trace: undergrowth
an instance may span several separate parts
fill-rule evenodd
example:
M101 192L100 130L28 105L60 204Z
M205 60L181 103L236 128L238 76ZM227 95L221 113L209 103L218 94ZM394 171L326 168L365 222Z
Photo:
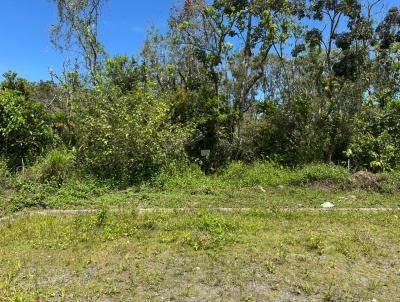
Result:
M0 160L0 215L29 208L73 208L74 206L97 207L99 203L94 203L94 200L108 203L112 200L116 202L127 200L136 194L140 195L142 200L147 200L149 195L168 193L182 196L189 199L193 196L204 196L205 203L210 198L231 199L238 194L247 190L263 193L273 190L279 190L286 191L292 188L316 188L316 190L329 190L335 192L344 192L354 190L371 191L380 194L393 194L400 191L400 172L395 171L376 174L365 172L350 173L347 169L335 165L313 164L295 168L282 167L272 162L256 162L252 164L247 164L240 162L234 162L210 176L205 175L197 165L184 163L172 163L148 181L139 183L129 186L122 186L107 180L100 180L81 171L75 162L75 157L73 153L65 150L55 150L40 160L33 166L15 174L9 172L4 162Z

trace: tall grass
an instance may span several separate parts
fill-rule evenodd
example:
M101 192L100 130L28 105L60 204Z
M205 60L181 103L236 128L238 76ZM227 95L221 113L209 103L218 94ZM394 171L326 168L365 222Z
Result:
M400 191L400 172L389 172L377 175L363 171L353 175L344 168L332 165L320 164L313 164L295 168L282 167L272 162L256 162L252 164L247 164L240 162L234 162L210 176L205 175L197 165L179 162L172 163L149 181L139 185L133 190L126 190L134 194L139 193L144 195L162 192L169 192L177 196L190 200L192 195L201 195L205 202L213 201L213 197L219 202L227 197L234 198L234 192L238 192L242 197L248 193L272 191L276 188L282 189L286 187L290 190L297 186L315 186L311 190L317 190L316 186L337 190L369 190L380 193L396 193ZM60 150L55 150L49 154L35 165L15 175L9 173L4 163L0 162L0 192L6 192L7 196L0 205L0 213L8 211L19 211L25 208L67 208L77 206L93 207L98 199L113 193L122 188L117 184L85 174L76 166L74 154ZM287 190L277 190L282 193ZM124 194L120 198L127 198Z
M350 173L344 168L332 165L320 164L314 164L295 169L285 168L270 162L257 162L250 165L240 162L233 162L227 167L219 171L214 176L206 176L196 165L182 166L176 169L171 169L164 171L154 178L147 186L167 191L182 191L210 190L227 189L232 190L240 188L263 186L268 187L305 185L320 182L328 183L334 185L340 185L349 181Z
M60 185L69 178L73 175L75 168L75 156L72 152L61 150L52 150L36 167L37 172L38 170L40 181L43 182L47 182L51 181L55 182Z

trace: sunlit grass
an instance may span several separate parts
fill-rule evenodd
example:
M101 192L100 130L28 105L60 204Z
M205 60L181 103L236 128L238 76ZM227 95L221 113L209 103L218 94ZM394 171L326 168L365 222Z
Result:
M10 225L0 227L0 301L37 301L38 297L43 297L44 301L158 301L217 300L224 299L230 301L256 301L279 300L282 296L291 301L317 300L334 301L338 300L361 301L395 301L399 296L399 268L400 220L397 213L290 213L255 211L243 213L218 213L209 211L169 213L152 213L138 215L134 208L123 213L112 213L105 210L91 216L63 217L34 216L26 219L19 219Z

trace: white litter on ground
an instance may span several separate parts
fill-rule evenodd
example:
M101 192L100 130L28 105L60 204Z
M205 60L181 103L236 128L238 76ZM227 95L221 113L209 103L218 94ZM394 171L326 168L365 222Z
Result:
M321 207L324 208L333 208L335 205L330 202L326 202L322 204Z

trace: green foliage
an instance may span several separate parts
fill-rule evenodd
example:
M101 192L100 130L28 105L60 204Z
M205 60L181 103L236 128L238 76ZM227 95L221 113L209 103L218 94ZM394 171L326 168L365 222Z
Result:
M186 130L173 125L169 122L169 105L159 96L144 88L141 88L127 94L121 95L118 89L109 89L109 87L100 85L86 96L90 101L77 103L76 122L79 148L77 152L78 160L87 170L103 178L119 179L131 182L136 182L150 177L162 167L171 161L184 156L183 148L186 136Z
M60 186L73 175L75 166L75 154L64 150L53 150L42 159L33 169L38 172L39 179L42 183L47 182L53 182Z
M12 71L9 71L3 74L4 80L0 85L0 90L11 90L17 92L17 94L24 96L27 98L31 97L33 93L33 89L27 80L19 77L17 73Z
M349 171L342 167L333 165L319 164L310 164L312 165L307 165L297 171L296 180L295 179L290 182L293 184L299 183L302 184L307 184L317 182L325 182L333 184L345 184L349 179L350 175Z
M24 209L37 208L35 209L58 208L71 208L84 205L93 206L93 200L112 191L114 187L113 183L100 181L92 177L86 177L78 174L70 170L68 171L64 169L56 170L56 174L57 178L54 178L54 174L43 182L43 169L43 162L40 162L36 165L29 168L23 173L18 173L13 180L9 180L12 187L11 195L4 206L4 210L11 212L16 212ZM56 181L61 174L63 178L62 182ZM104 204L103 199L98 204ZM111 202L111 198L105 201ZM69 157L68 154L63 156ZM123 197L126 198L125 194Z
M10 205L6 209L7 211L12 212L16 212L21 211L25 209L44 209L48 208L48 196L56 191L50 184L43 185L24 179L23 181L21 178L16 180L15 186L16 188L16 194L13 195L9 201Z
M400 161L400 125L399 121L400 117L400 101L391 101L383 108L377 108L370 105L365 107L358 118L355 130L355 135L352 143L349 147L347 155L355 167L362 167L377 172L387 171L397 166Z
M221 177L226 181L234 185L241 187L269 186L290 185L296 185L309 184L321 182L328 182L336 185L345 183L349 178L350 175L346 169L337 166L320 164L308 165L303 168L293 169L283 168L273 163L267 162L260 162L249 166L239 162L237 163L232 163L223 173Z
M40 155L52 144L53 138L52 128L49 125L49 118L47 113L42 105L34 102L22 95L17 91L5 89L7 90L0 90L0 149L2 153L9 161L9 166L15 169L28 163L32 163L36 157Z
M272 195L268 207L274 209L278 203L292 206L295 199L312 206L319 206L324 199L351 206L355 198L376 192L375 196L358 204L393 204L393 194L400 191L398 167L400 162L400 57L399 8L393 8L376 20L372 19L379 1L370 4L368 13L359 0L317 1L238 1L234 0L188 1L170 15L168 33L162 35L154 33L147 40L139 59L122 55L108 58L98 38L98 22L104 0L76 1L52 0L57 4L58 22L52 29L52 42L61 50L81 50L83 55L72 69L59 76L53 73L54 81L31 83L12 72L6 72L0 86L0 200L0 211L17 211L27 208L87 207L100 204L131 202L145 206L160 205L213 207L227 204L236 206L266 205L265 196ZM215 250L232 241L231 231L237 228L222 216L211 216L205 212L193 217L190 230L181 239L196 250ZM110 222L111 213L104 209L92 221L107 241L120 235L130 226ZM307 248L323 253L325 240L318 237L309 238ZM150 218L135 226L142 231L157 229L159 222ZM336 189L360 190L360 195L336 196ZM115 187L125 188L133 184L135 189L114 194ZM266 262L267 272L275 272L275 262ZM210 150L210 157L203 156L201 150ZM351 175L348 170L366 170Z
M36 209L49 208L61 209L90 208L97 207L102 208L125 207L130 204L144 208L268 208L274 210L279 206L286 207L319 207L324 201L331 201L339 207L397 207L398 203L397 195L400 190L400 173L396 171L374 174L367 172L358 172L351 175L346 169L331 165L315 164L297 168L285 168L270 162L260 162L250 165L240 162L236 162L208 177L197 165L186 163L171 163L148 181L132 188L125 187L119 182L101 181L94 176L90 177L75 170L61 168L57 163L64 162L66 166L73 167L73 156L63 151L54 151L57 155L48 156L33 166L12 176L5 169L0 185L0 213L13 212L32 208ZM192 234L201 241L202 233L197 231Z
M104 0L68 1L52 0L57 5L58 21L52 28L51 42L61 50L81 50L83 55L72 68L60 76L51 74L59 83L52 81L31 83L12 72L5 73L0 88L0 150L10 169L21 170L43 158L34 168L26 171L33 182L61 187L68 181L73 171L140 187L143 181L160 190L180 189L212 195L217 187L238 187L301 185L317 182L345 183L349 173L330 164L345 165L355 170L367 169L373 172L391 171L400 163L399 108L400 79L399 8L393 8L373 21L379 1L371 3L368 10L363 9L361 0L315 1L187 1L172 12L169 21L169 31L162 36L152 29L139 59L122 55L108 57L98 37L98 24ZM55 147L75 150L74 155L56 151L46 154ZM187 165L187 160L201 167L207 177L195 166ZM201 150L210 150L210 157L203 156ZM287 167L305 167L285 169L279 165Z
M214 171L232 157L233 149L229 139L230 135L229 131L237 118L235 111L230 108L225 97L219 96L215 96L211 86L206 86L195 92L188 92L180 90L176 93L172 108L172 121L183 127L194 128L191 136L188 141L192 143L186 145L186 151L190 159L197 162L207 173ZM207 160L201 156L201 150L210 150L210 156Z
M337 186L339 187L348 184L351 176L349 172L344 168L332 165L318 164L307 165L303 167L294 169L286 168L278 165L272 162L258 162L251 164L246 164L242 162L233 162L225 168L221 168L215 175L207 176L200 170L198 166L184 164L176 165L164 170L142 189L147 190L155 189L166 191L181 191L196 194L212 195L221 190L236 190L242 188L249 188L308 185L316 183L319 184Z
M128 93L136 89L139 81L140 71L136 62L133 57L129 58L126 56L116 56L108 59L106 62L105 61L103 74L104 74L103 80L105 81L105 85L109 86L112 89L118 87L121 91L121 93Z
M210 186L215 180L216 182L215 178L211 178L206 176L199 166L195 164L191 164L187 162L172 162L163 168L156 176L151 179L151 181L144 186L143 189L154 189L166 191L179 190L190 192L194 192L202 188L204 189Z
M234 162L229 165L222 173L221 177L227 182L231 183L233 186L244 187L253 187L261 185L268 185L275 186L285 184L287 180L286 173L273 163L267 162L262 162L253 164L248 167L245 163L239 162Z
M396 169L398 170L391 170L393 171L383 173L381 179L381 191L383 192L390 193L394 193L394 194L400 190L400 170Z
M322 133L319 125L315 123L314 100L309 96L299 93L290 104L284 105L272 100L266 100L258 105L258 111L261 118L253 121L250 128L246 132L245 140L248 142L250 153L253 152L255 158L268 158L285 165L296 165L326 160L325 149L327 133Z
M107 208L104 205L97 214L95 219L96 221L96 226L98 227L102 227L104 226L109 215Z

